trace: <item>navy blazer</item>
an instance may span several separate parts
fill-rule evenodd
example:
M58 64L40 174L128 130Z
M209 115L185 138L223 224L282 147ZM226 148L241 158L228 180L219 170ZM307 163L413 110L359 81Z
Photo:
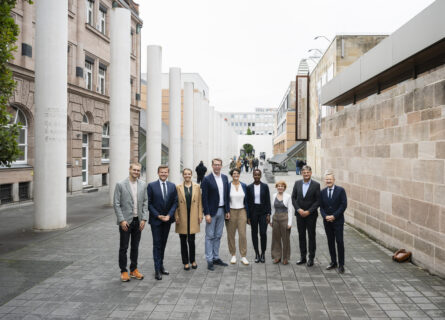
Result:
M149 223L153 225L159 225L164 222L157 217L160 215L169 215L170 217L169 223L174 223L174 214L176 210L178 203L178 197L176 187L173 183L166 181L167 197L166 201L163 200L161 188L159 180L149 183L147 188L148 200L149 219Z
M333 193L331 198L328 198L328 188L326 188L321 191L320 204L320 212L324 219L325 219L327 215L334 215L335 219L334 221L344 222L344 212L347 207L347 198L346 194L345 189L339 186L335 185Z
M247 193L247 185L245 183L241 182L240 183L241 185L245 195L244 200L244 207L246 211L246 214L248 214L248 210ZM229 183L229 200L230 198L230 194L232 183L233 181Z
M270 193L268 185L262 182L260 184L260 201L262 206L262 210L264 214L269 215L271 214L271 210ZM254 183L253 183L247 186L247 202L249 210L247 214L249 220L253 213L255 204L255 198Z
M201 183L202 195L202 200L204 215L208 215L215 216L218 210L220 199L218 187L215 179L212 172L205 177ZM228 178L225 174L221 174L223 184L224 194L224 213L230 212L230 208L229 187Z

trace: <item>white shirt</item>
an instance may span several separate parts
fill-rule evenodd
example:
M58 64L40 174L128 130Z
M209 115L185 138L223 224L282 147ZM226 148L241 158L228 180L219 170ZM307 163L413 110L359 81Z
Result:
M283 203L288 209L288 226L292 226L292 221L294 213L294 208L292 202L291 195L285 192L283 194ZM271 214L270 221L274 222L273 221L273 216L275 213L275 207L274 205L276 197L277 197L277 193L275 193L272 198Z
M233 209L240 209L244 208L244 200L245 194L244 192L241 184L239 184L237 192L236 188L234 184L231 185L230 196L230 208Z
M160 185L162 196L164 199L166 195L164 195L163 183L165 183L165 189L168 194L168 191L167 180L163 181L160 179L159 180Z
M332 198L335 186L334 184L332 187L333 188L329 188L328 186L327 190L327 194L328 198ZM330 194L329 191L329 190L331 190Z
M224 188L222 179L221 174L218 177L214 172L213 175L215 179L218 188L219 194L219 207L224 206Z
M130 188L132 193L133 203L133 216L136 217L138 216L137 211L137 205L138 207L137 198L137 180L133 182L130 180L129 179Z
M261 204L260 198L260 194L261 184L255 185L254 183L254 191L255 199L254 203L257 204Z

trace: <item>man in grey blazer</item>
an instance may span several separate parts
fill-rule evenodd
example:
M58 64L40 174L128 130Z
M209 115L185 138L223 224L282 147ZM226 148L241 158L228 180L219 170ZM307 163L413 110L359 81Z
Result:
M130 280L130 277L141 280L145 277L137 270L138 249L141 236L141 232L144 228L148 217L148 197L146 191L146 185L144 181L139 180L141 164L137 163L131 163L129 171L129 177L116 184L113 201L114 209L119 227L120 237L119 260L119 266L121 270L121 281L126 282ZM131 238L130 263L130 275L128 274L127 265L127 252L130 240Z

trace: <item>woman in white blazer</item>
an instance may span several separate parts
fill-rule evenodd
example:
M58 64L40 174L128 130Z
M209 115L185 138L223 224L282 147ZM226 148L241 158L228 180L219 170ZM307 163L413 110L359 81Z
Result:
M290 258L290 235L292 224L292 218L294 213L294 209L292 203L291 195L284 192L288 185L283 181L278 181L275 186L278 192L272 196L270 225L272 226L272 242L271 253L274 264L278 263L282 260L283 265L287 265Z

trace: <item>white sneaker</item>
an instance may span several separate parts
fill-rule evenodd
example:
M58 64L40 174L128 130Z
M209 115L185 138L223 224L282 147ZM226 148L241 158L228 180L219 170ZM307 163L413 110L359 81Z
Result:
M232 257L230 261L231 264L235 264L237 261L236 256L232 256Z
M243 257L242 256L241 261L244 265L249 265L249 261L245 258L247 257Z

